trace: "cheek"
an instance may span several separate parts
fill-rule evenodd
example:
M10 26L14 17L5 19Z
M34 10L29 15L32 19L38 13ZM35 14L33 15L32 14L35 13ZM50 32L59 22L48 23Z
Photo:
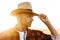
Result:
M21 22L23 23L27 23L27 20L26 19L22 19Z
M31 19L27 18L28 19L23 19L22 22L23 24L27 24L31 23Z

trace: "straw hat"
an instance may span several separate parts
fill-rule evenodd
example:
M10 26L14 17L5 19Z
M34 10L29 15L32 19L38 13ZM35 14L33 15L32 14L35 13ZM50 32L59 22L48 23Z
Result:
M23 13L27 13L25 12L32 14L37 15L33 12L32 11L31 3L29 2L23 2L19 4L18 5L18 9L13 10L11 13L12 16L16 16L18 14Z
M31 4L30 2L23 2L19 4L18 3L18 8L21 9L32 9Z

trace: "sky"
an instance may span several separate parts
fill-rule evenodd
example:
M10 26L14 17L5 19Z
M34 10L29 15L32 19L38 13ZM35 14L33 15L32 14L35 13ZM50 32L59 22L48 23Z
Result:
M31 3L33 12L38 13L36 14L41 14L42 13L48 16L48 18L51 23L55 29L60 29L60 14L59 16L60 12L60 0L1 0L0 3L0 30L3 31L11 28L15 26L17 22L16 18L10 15L11 11L15 9L17 9L17 5L22 2L30 2ZM32 22L31 29L48 29L46 25L36 16L32 18L35 20Z

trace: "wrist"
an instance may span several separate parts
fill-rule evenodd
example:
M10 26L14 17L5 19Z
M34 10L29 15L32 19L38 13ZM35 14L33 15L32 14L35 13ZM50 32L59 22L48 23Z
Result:
M51 23L48 21L43 22L46 24L47 24Z

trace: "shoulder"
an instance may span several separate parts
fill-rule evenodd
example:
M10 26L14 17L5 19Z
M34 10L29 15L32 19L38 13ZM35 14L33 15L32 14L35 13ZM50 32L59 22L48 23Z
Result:
M10 29L9 29L5 31L4 30L1 34L0 32L0 40L2 39L6 40L4 39L8 40L11 39L9 40L16 38L16 40L19 36L18 32L12 28Z
M2 32L1 34L8 37L13 36L17 36L18 32L12 28L11 28L7 30Z

